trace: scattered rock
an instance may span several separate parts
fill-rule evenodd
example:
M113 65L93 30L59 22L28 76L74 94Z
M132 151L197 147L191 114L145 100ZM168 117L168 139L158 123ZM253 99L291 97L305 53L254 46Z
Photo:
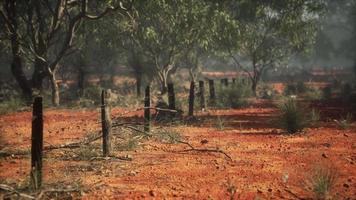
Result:
M344 185L343 183L343 187L348 188L349 188L349 185L345 183Z
M129 176L133 176L137 175L137 172L135 171L130 171Z
M201 139L201 144L207 144L208 142L208 140L207 139L203 139L202 141Z
M150 190L149 193L150 196L155 197L156 195L154 191L152 190Z
M324 153L323 152L322 157L327 158L329 157Z
M272 192L273 191L270 187L268 190L268 192Z

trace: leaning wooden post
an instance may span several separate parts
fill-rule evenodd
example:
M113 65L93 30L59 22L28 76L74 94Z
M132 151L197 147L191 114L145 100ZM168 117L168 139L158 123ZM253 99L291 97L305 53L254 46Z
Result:
M193 116L194 112L194 90L195 92L194 87L194 81L191 81L190 87L189 100L189 107L188 116Z
M174 110L176 109L175 104L175 100L174 87L173 83L168 83L167 88L168 86L168 102L169 106L168 104L170 110ZM173 112L171 112L171 116L174 117L175 115L175 113Z
M144 117L145 121L144 130L147 134L150 130L150 86L147 86L145 90L144 108Z
M210 102L213 104L215 104L215 100L216 98L215 93L214 80L209 80L209 88L210 98Z
M111 125L110 108L107 102L107 97L106 99L107 93L107 91L103 90L102 89L101 100L101 114L102 130L103 144L102 142L103 155L104 157L108 157L110 155L111 147Z
M34 100L33 106L32 125L32 134L31 138L32 142L31 147L31 184L34 188L36 190L40 188L42 183L42 171L43 139L43 108L42 101L43 101L42 97L36 97Z
M206 108L205 101L205 96L204 92L205 94L204 85L204 81L199 81L199 88L200 102L200 106L201 110L204 110Z

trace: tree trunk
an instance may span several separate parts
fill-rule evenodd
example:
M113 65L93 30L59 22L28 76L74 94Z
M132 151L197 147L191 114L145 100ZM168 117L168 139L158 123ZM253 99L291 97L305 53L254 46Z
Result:
M32 96L32 90L30 82L28 81L24 72L23 71L22 66L22 62L20 56L14 54L13 59L11 66L11 71L16 80L20 87L22 91L24 97L27 102L31 102Z
M36 58L34 66L34 71L32 77L32 87L42 92L43 88L42 86L43 81L46 76L45 70L46 64L41 60Z
M141 96L141 92L142 78L142 74L140 73L136 73L136 91L137 97L140 97Z
M78 95L79 97L83 97L84 93L84 92L85 84L84 86L85 80L85 71L81 65L78 70Z
M194 113L194 107L195 91L195 86L194 88L195 84L194 81L191 81L190 87L189 100L189 107L188 116L193 117Z
M55 106L59 106L60 97L59 96L59 89L58 85L56 81L55 73L54 70L51 74L50 72L50 78L52 93L52 104Z
M200 103L200 107L202 111L204 111L206 106L205 103L205 94L204 85L204 81L199 81L199 89Z
M19 38L17 34L18 29L17 16L16 2L14 1L8 0L4 3L8 6L4 6L6 13L8 16L9 20L12 25L12 31L10 31L10 36L12 55L13 56L11 66L11 71L22 91L24 97L28 103L32 103L32 90L30 82L29 82L24 73L23 70L22 62L20 54L20 45Z

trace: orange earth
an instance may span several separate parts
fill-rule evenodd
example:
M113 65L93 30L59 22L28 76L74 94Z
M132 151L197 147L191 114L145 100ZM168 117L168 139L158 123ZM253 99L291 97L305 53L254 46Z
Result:
M326 107L316 104L322 112L322 121L318 128L308 128L302 133L294 135L287 135L272 125L271 120L278 112L270 101L258 101L253 107L244 109L214 110L196 113L198 120L191 123L174 125L170 128L180 133L183 140L200 149L219 149L231 156L232 160L220 153L187 151L188 146L180 143L172 144L154 140L144 140L132 151L115 151L113 155L133 157L131 161L111 159L103 160L97 159L75 160L76 149L61 149L44 152L44 188L78 188L82 191L71 195L75 198L92 199L283 199L314 199L313 193L309 187L313 169L319 166L332 166L337 178L330 195L336 199L356 199L356 128L354 124L349 130L340 130L333 121L346 108L336 107ZM100 130L99 117L99 110L44 109L44 146L62 144L78 141L88 134ZM30 149L31 111L24 111L0 116L0 151L13 152ZM29 179L30 155L14 155L0 158L0 182L17 188L27 184ZM142 115L142 111L126 113L120 120L128 121ZM129 110L115 107L112 111L113 117L121 115ZM217 128L218 118L223 123L223 127ZM4 196L5 191L0 191L0 198ZM60 195L52 198L62 199Z

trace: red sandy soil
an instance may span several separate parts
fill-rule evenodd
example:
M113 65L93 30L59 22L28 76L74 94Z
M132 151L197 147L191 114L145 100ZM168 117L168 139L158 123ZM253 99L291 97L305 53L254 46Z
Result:
M187 141L197 148L221 149L231 157L232 161L222 154L201 152L181 152L189 147L183 144L171 144L148 140L143 141L136 150L128 151L115 151L115 155L119 156L132 155L132 161L104 160L87 160L63 159L75 150L63 149L45 152L44 165L44 187L80 186L83 192L74 196L75 198L90 199L230 199L286 199L313 198L313 194L307 186L311 176L311 171L318 166L332 166L337 173L337 179L330 196L339 199L356 199L356 170L355 166L356 158L356 127L354 126L347 130L341 130L332 122L322 122L319 128L308 128L302 133L294 135L283 134L281 130L274 128L270 121L276 113L276 109L267 102L257 103L253 108L230 110L214 110L202 113L197 113L199 121L188 125L176 125L171 128L182 134L183 140ZM99 119L99 110L60 110L46 109L45 113L44 136L45 145L63 144L80 140L88 133L100 130ZM29 148L31 116L31 112L19 112L0 116L0 150L16 150ZM14 186L24 185L28 180L30 160L30 156L14 156L0 158L0 183L4 183ZM224 130L216 128L217 116L224 122ZM112 115L117 116L125 112L125 109L114 108ZM133 117L137 115L143 115L141 111L126 114L125 117ZM233 195L228 190L235 187L237 192ZM201 143L205 139L207 143Z

